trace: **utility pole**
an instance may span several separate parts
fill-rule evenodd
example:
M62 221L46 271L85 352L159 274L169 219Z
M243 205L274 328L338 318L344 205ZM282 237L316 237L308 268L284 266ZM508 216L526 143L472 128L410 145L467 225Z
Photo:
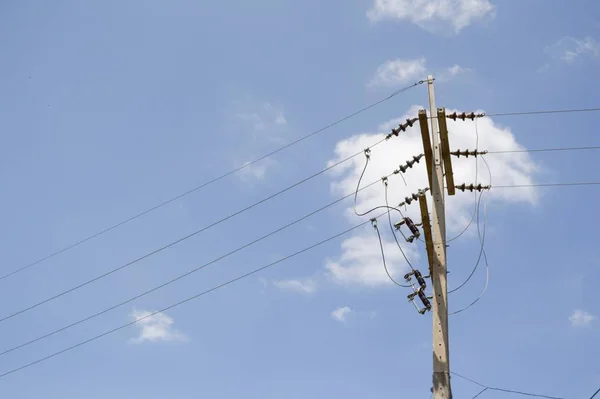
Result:
M432 143L431 188L431 193L433 201L432 217L433 243L433 259L431 271L431 279L433 291L433 399L452 399L450 380L448 320L446 246L445 203L444 194L444 171L443 166L444 156L449 157L450 154L442 154L442 145L440 137L439 124L437 119L438 111L435 104L434 83L433 76L428 75L428 86Z

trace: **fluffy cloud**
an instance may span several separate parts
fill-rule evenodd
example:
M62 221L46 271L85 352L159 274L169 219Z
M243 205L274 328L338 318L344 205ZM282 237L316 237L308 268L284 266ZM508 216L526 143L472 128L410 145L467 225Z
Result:
M335 310L331 313L332 318L337 321L343 323L347 321L348 316L352 313L352 309L346 306L345 307L341 307Z
M387 61L380 65L371 79L367 84L367 87L373 87L377 86L392 87L414 82L425 78L429 68L426 67L426 59L422 57L414 59L398 59ZM452 66L434 72L440 80L446 81L457 75L464 73L469 72L470 68L465 68L456 64Z
M269 158L266 158L256 163L250 164L250 161L242 163L243 169L240 170L239 175L242 180L248 183L256 181L261 181L265 179L267 174L267 171L279 165L277 162Z
M367 13L368 18L372 21L376 22L384 19L392 19L407 20L427 30L432 30L441 25L440 29L443 29L444 25L450 26L458 34L462 29L477 21L489 16L493 16L495 8L489 0L375 0L373 6Z
M573 327L585 327L591 324L597 317L585 311L581 310L575 310L568 319Z
M342 242L340 257L326 261L326 270L334 282L345 285L379 286L391 283L383 268L379 244L376 234L371 226L367 226ZM448 121L451 149L476 149L476 125L479 135L479 150L515 150L522 149L509 128L500 126L488 117L476 121ZM389 174L414 156L424 152L418 123L398 137L389 140L372 149L370 164L363 177L362 186ZM491 169L494 185L532 184L539 169L526 153L512 153L486 156ZM392 206L397 205L407 196L429 186L424 160L405 173L406 187L399 176L389 178L389 201ZM473 215L475 194L457 191L457 195L447 198L447 226L450 237L465 228ZM335 195L346 194L355 190L365 162L365 157L355 157L352 161L345 163L329 175L332 179L331 188ZM402 281L402 277L409 267L391 237L388 221L382 217L379 221L379 228L382 233L388 268L395 279ZM339 142L335 149L335 157L330 163L336 162L368 147L381 137L381 134L361 134ZM504 189L496 188L485 194L492 201L535 204L538 194L535 188ZM467 158L452 158L455 184L475 182L476 160L472 157ZM357 210L364 211L385 204L383 183L358 193ZM426 258L420 243L408 244L400 238L401 244L410 262L419 262L420 258ZM404 117L385 123L379 127L378 132L387 133L407 118L416 116L420 107L415 106ZM418 223L421 219L418 204L413 204L404 213ZM478 181L485 185L489 179L483 163L478 161ZM344 212L351 224L360 222L351 207ZM399 215L393 214L393 222L398 221ZM369 217L376 216L375 212Z
M281 142L282 140L280 135L287 125L287 120L282 109L268 102L264 102L258 106L254 106L250 112L241 112L236 114L237 118L251 127L254 139L263 139L265 138L272 141Z
M547 47L546 52L554 58L570 64L583 57L600 57L600 46L593 38L589 37L578 39L571 37L564 37L552 45Z
M368 86L394 86L411 82L425 78L426 69L425 66L425 58L417 58L419 59L407 60L397 59L395 60L387 61L378 67L374 76L369 83Z
M273 284L278 288L283 290L287 290L306 294L310 294L315 292L317 287L315 281L311 279L307 279L301 280L289 279L291 280L286 280L274 281Z
M135 338L131 339L130 342L135 343L166 341L186 341L188 337L173 328L174 319L163 313L159 313L149 316L154 312L143 310L136 310L134 309L130 316L133 320L138 321L136 325L139 329L139 335Z

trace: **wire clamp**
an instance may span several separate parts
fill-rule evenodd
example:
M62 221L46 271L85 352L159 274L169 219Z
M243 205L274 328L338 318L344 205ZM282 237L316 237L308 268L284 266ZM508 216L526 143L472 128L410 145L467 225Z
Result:
M377 227L377 220L376 218L372 218L371 220L370 218L371 225L372 223L373 228L377 229L378 225Z
M366 148L365 150L364 148L364 153L367 160L371 159L370 158L371 153L371 149L370 148Z

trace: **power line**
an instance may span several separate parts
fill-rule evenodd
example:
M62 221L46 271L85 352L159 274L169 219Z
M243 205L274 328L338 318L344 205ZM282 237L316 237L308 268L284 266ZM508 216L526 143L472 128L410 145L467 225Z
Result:
M592 399L599 393L600 393L600 388L589 398Z
M579 186L583 186L600 185L600 182L577 182L573 183L553 183L531 184L509 185L496 185L490 188L513 188L536 187L560 187Z
M600 149L600 146L583 146L581 147L559 147L553 148L531 149L514 150L494 151L488 151L488 154L499 154L518 153L522 153L545 152L568 151L594 150Z
M339 203L348 198L352 197L356 193L354 191L325 205L287 224L225 254L218 257L168 281L112 306L70 324L57 329L36 338L0 352L0 356L4 355L64 331L88 321L134 301L191 275L205 268L272 236L330 207ZM373 182L362 187L359 191L365 190L380 182L380 179ZM387 176L391 177L393 173Z
M158 314L174 308L198 298L250 276L283 262L335 239L355 230L371 222L365 221L346 230L298 251L259 268L253 270L249 272L204 291L168 306L158 311L152 312L145 316L102 333L61 350L21 366L0 374L0 378L4 377L60 355L87 344L108 335L116 332L133 325ZM381 214L374 219L384 216Z
M492 113L487 113L484 115L489 117L493 116L497 117L500 116L511 116L532 115L555 114L571 113L590 112L596 112L600 111L600 108L581 108L577 109L567 109L545 110L530 111L518 112Z
M41 263L62 253L72 249L82 244L120 227L141 217L208 186L221 180L239 171L263 160L320 133L373 108L425 82L420 81L395 91L386 97L379 100L337 120L279 148L214 178L193 188L121 221L95 233L79 240L37 260L1 276L0 281L1 281Z
M474 380L455 372L451 372L451 374L457 376L466 380L483 388L485 388L477 394L473 399L477 397L487 390L497 391L501 392L512 393L521 395L526 396L537 397L549 399L563 399L563 398L544 395L531 393L520 391L493 387L482 384Z
M20 310L0 318L0 323L38 307L44 304L68 294L113 274L130 266L197 235L234 217L274 198L342 164L363 153L363 151L360 151L323 169L299 181L244 208L189 234L144 255L95 277L68 289ZM388 138L383 138L371 146L371 148L383 143Z

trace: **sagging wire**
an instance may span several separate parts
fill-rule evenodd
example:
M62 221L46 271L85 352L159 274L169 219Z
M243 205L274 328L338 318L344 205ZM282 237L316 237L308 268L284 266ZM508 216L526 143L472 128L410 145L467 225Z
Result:
M489 265L486 252L484 246L487 221L487 199L484 205L483 235L481 232L479 221L479 216L480 202L484 191L482 191L479 198L477 210L477 226L478 236L481 244L481 248L478 260L472 272L465 282L451 292L454 292L466 284L473 275L477 268L483 254L483 257L486 269L486 279L484 287L481 293L475 300L465 307L455 312L449 313L449 315L454 315L463 312L476 304L485 294L489 285ZM489 179L489 183L491 186L492 177L491 170L483 155L482 158L488 171Z
M388 186L387 181L384 181L385 193L385 199L386 207L388 207L388 211L387 213L390 229L396 243L404 258L409 266L413 271L415 270L412 264L409 260L398 240L396 234L393 223L391 219L391 209L396 209L404 219L404 216L400 210L389 206L388 195ZM406 241L407 239L404 233L400 230L398 230L405 240Z
M461 237L465 232L469 230L475 218L478 211L478 203L477 194L475 191L474 196L473 214L469 222L465 228L456 236L446 241L449 243ZM479 147L479 134L478 129L477 118L474 119L475 127L476 141L475 150L475 154L477 154ZM478 183L478 159L476 155L475 159L476 163L475 172L475 185L479 184Z
M365 160L365 164L361 174L358 181L354 197L354 212L357 216L361 217L366 215L373 211L375 209L372 209L364 213L359 213L356 208L357 202L357 197L360 185L369 164L371 151L369 147L364 150Z
M526 396L543 398L548 399L562 399L564 398L533 393L503 388L488 386L474 380L458 373L454 372L449 372L453 375L461 378L474 384L484 389L479 392L479 393L472 398L473 399L477 398L483 393L488 390L516 394Z
M395 284L400 287L405 288L411 288L411 286L409 285L404 285L400 283L397 282L391 275L387 267L387 265L383 243L379 229L377 224L377 220L378 219L375 218L371 219L371 221L372 225L375 230L376 231L379 242L382 258L384 269L389 279ZM391 210L388 210L388 216L390 211Z

